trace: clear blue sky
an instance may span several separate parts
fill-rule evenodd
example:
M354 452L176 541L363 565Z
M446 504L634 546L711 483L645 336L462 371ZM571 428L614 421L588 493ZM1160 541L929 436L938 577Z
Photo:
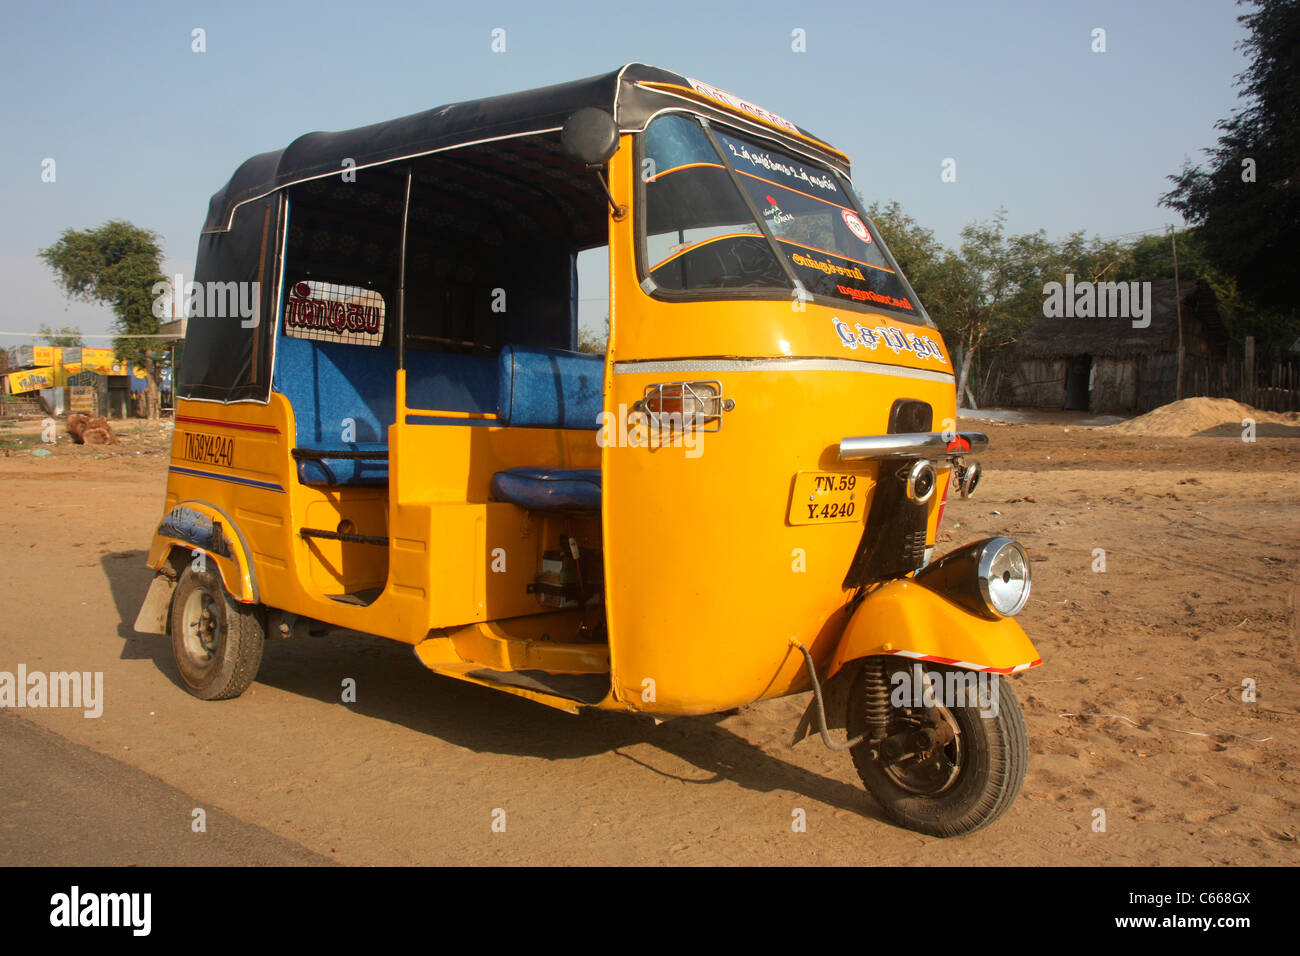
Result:
M779 112L850 154L856 185L867 201L896 199L946 244L956 245L962 225L1006 207L1010 230L1114 236L1181 221L1157 203L1170 175L1216 140L1215 123L1238 105L1233 77L1241 71L1239 7L1227 0L1141 0L1085 2L709 2L609 3L265 2L7 2L0 42L0 279L4 288L0 330L33 330L42 322L104 332L112 319L106 308L66 304L35 252L68 227L83 228L123 217L163 236L168 272L190 273L208 198L244 159L312 130L350 128L457 101L606 72L634 59L697 77ZM491 52L491 30L506 29L506 53ZM941 163L957 160L957 182L941 183ZM191 52L192 29L206 30L206 53ZM56 160L57 182L41 182L42 160ZM1107 52L1092 53L1092 30L1105 29ZM795 29L805 30L807 52L791 51ZM584 304L585 319L605 315L598 302ZM596 280L584 286L583 298L604 292ZM25 341L4 335L0 347Z

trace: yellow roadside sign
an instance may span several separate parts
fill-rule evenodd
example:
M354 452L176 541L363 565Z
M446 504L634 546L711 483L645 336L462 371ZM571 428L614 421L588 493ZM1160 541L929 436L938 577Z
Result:
M8 383L8 390L10 394L18 394L39 389L53 387L55 383L54 369L50 367L24 370L10 373L6 376Z

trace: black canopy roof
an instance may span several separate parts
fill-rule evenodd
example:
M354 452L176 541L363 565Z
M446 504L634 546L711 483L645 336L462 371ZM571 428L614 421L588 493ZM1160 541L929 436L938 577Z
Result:
M360 168L480 142L556 130L580 107L598 107L612 114L623 132L641 131L653 115L665 109L685 106L706 116L722 117L783 138L787 144L810 153L848 175L848 157L781 117L720 90L673 72L633 62L614 72L532 90L451 104L397 119L342 132L314 132L299 137L283 149L256 155L242 164L225 186L211 198L204 233L228 231L236 207L289 185L324 176L339 174L346 159Z

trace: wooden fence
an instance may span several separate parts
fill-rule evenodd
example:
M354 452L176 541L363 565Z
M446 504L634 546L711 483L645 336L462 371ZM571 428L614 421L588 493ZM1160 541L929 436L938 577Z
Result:
M1206 396L1231 398L1264 411L1300 411L1300 365L1281 362L1262 367L1247 363L1247 359L1230 357L1226 361L1189 363L1184 372L1184 397Z
M1229 357L1225 359L1208 359L1202 356L1185 356L1182 397L1215 397L1230 398L1264 411L1300 411L1300 362L1292 360L1261 364L1244 357ZM1017 400L1007 384L1016 360L1013 353L1005 351L994 354L984 367L977 365L971 369L971 385L981 408ZM1146 386L1137 397L1137 407L1127 410L1131 414L1139 414L1176 399L1176 364L1173 356L1161 355L1158 369L1150 360L1143 363L1143 375ZM1064 391L1063 372L1060 391Z

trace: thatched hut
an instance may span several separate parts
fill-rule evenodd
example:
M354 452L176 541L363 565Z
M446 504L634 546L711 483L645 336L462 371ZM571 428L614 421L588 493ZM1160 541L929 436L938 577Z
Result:
M1175 281L1169 279L1152 281L1149 286L1149 325L1135 328L1133 314L1098 316L1095 308L1091 316L1053 317L1047 313L1030 323L1015 345L1000 399L1006 404L1039 408L1087 410L1097 413L1140 414L1178 399L1179 298L1175 296ZM1206 283L1185 278L1180 284L1185 390L1193 381L1205 381L1227 357L1227 337L1220 318L1215 294Z

